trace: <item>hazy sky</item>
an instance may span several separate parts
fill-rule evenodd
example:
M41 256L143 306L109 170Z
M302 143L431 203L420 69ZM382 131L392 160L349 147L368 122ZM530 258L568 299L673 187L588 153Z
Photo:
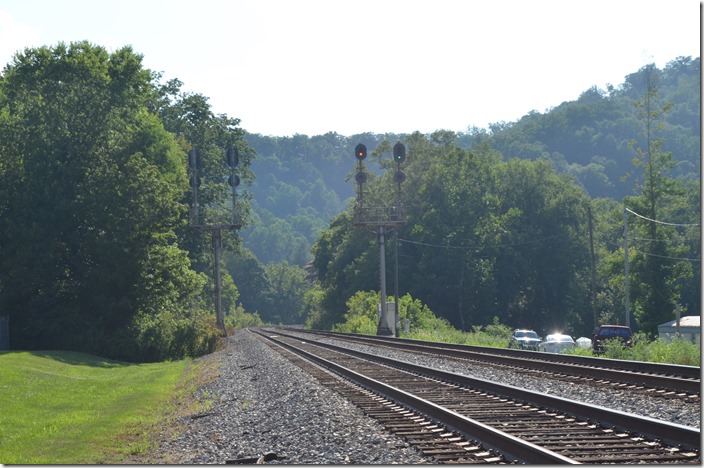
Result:
M678 56L701 56L701 3L697 0L200 0L0 0L0 68L10 62L13 54L27 47L86 40L112 51L127 44L144 56L144 66L184 82L184 90L208 96L214 112L241 119L241 126L249 132L280 136L298 133L311 136L333 131L346 136L364 132L428 133L438 129L462 131L470 126L485 127L490 123L516 120L532 110L541 112L573 99L592 86L621 85L625 76L652 62L661 68Z

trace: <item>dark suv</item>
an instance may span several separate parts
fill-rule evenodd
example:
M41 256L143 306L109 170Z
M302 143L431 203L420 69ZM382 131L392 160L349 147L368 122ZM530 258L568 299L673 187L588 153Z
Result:
M510 338L509 345L510 348L528 349L532 349L537 350L538 346L541 341L541 339L535 331L527 329L516 329Z
M594 352L600 353L603 352L603 343L605 340L616 339L621 339L626 347L630 347L632 344L632 331L628 326L612 325L601 325L596 331L593 337L592 342Z

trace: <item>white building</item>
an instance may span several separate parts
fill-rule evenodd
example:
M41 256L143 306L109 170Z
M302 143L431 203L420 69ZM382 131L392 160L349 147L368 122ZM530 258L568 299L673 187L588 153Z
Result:
M701 335L700 316L687 316L679 318L679 326L678 328L677 320L673 320L665 323L658 326L658 334L660 339L669 342L676 337L679 328L679 333L681 339L691 342L699 344Z

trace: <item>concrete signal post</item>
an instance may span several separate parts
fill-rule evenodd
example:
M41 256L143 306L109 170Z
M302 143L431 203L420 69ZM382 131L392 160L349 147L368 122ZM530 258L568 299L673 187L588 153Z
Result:
M398 142L393 149L394 160L397 164L394 180L396 184L396 193L395 202L390 205L379 205L369 206L365 203L364 188L367 178L363 162L367 155L367 147L360 143L355 148L355 156L358 161L358 169L355 178L358 185L354 221L355 226L372 230L376 233L380 251L380 290L379 321L377 329L377 336L399 336L398 293L398 283L396 242L394 242L395 252L395 272L394 276L395 302L393 306L393 318L389 312L386 289L386 242L387 234L392 231L396 234L396 230L406 223L401 201L401 183L405 180L405 176L401 170L401 164L405 159L405 146Z

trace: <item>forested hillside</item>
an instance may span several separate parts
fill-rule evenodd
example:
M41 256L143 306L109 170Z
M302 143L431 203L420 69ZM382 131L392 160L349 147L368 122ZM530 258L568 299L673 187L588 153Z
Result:
M0 82L0 317L8 317L13 348L74 350L134 361L173 359L212 352L225 326L214 321L219 297L229 327L268 323L304 323L317 327L362 323L347 306L351 298L378 293L380 253L375 233L355 226L356 144L367 145L365 200L371 205L397 204L392 146L401 140L407 148L401 194L405 224L394 233L398 238L400 296L427 317L433 314L464 330L494 322L588 335L595 323L632 321L634 328L651 333L680 305L691 314L701 310L700 191L700 59L678 58L661 70L649 65L628 76L622 85L604 90L593 89L546 112L459 133L441 130L428 134L377 134L276 137L248 134L236 118L214 114L206 96L182 91L179 79L163 82L160 74L143 68L142 57L128 46L111 53L86 41L25 49L3 68ZM629 292L625 286L626 246L630 255ZM351 308L368 312L367 322L375 320L375 308ZM225 155L237 150L237 165ZM216 271L222 272L221 288L217 288Z
M633 193L635 177L625 177L634 172L631 140L644 144L638 129L638 120L633 103L642 96L645 88L644 69L627 76L621 85L604 89L592 88L585 91L573 101L561 103L544 112L533 112L514 122L496 122L489 129L469 128L464 132L442 136L463 149L472 149L485 142L503 155L504 159L516 158L549 161L558 172L570 175L593 198L607 197L618 201ZM353 147L358 143L364 143L371 153L383 141L397 142L405 135L383 134L341 135L329 133L321 136L296 135L292 137L281 137L247 134L245 138L258 155L251 168L258 176L252 187L255 218L254 226L243 232L245 243L263 263L281 261L302 265L312 259L310 249L319 231L326 226L332 216L340 212L354 194L355 181L348 178L354 167ZM658 87L661 100L672 104L662 130L663 150L671 152L675 163L670 175L683 179L698 180L700 169L700 59L681 58L671 61L663 70L658 70Z
M633 171L631 139L638 145L645 146L644 137L638 133L638 116L634 111L634 103L646 93L649 72L656 79L660 99L670 107L660 130L664 151L671 152L675 163L670 175L697 181L700 173L700 59L679 58L669 63L663 70L644 68L627 76L621 85L604 90L594 87L584 91L575 101L565 102L543 113L533 112L515 122L491 124L489 130L473 129L459 136L459 146L470 148L482 141L487 141L507 158L545 159L552 162L557 171L571 175L593 198L608 197L619 201L632 193L636 182L633 177L623 180L625 176Z
M495 317L512 326L530 326L546 333L555 329L588 336L597 322L629 323L637 330L653 333L657 324L671 319L678 303L694 314L700 309L699 186L700 153L699 59L679 58L660 70L651 65L631 74L621 86L586 90L575 100L541 113L533 112L518 121L458 133L440 130L429 135L338 135L281 137L245 136L267 167L264 171L254 160L253 171L266 174L251 187L256 206L269 218L261 227L277 224L269 235L254 228L243 233L244 243L257 257L301 265L308 257L297 256L311 243L316 286L305 294L303 314L310 326L326 328L346 320L365 320L347 316L347 300L358 291L379 291L377 238L353 225L355 144L362 142L370 149L371 193L387 193L375 202L390 200L390 150L395 141L403 141L408 148L403 195L409 222L398 231L400 295L410 294L462 330L492 323ZM629 315L624 314L624 202L630 211L626 220L631 233ZM344 208L315 239L295 226L301 215L309 217L306 226L325 225L330 199ZM295 160L305 160L306 173L290 170ZM329 186L327 198L310 197L313 186L318 192ZM288 213L272 202L288 197ZM660 219L673 224L652 226ZM276 244L284 247L277 255Z

